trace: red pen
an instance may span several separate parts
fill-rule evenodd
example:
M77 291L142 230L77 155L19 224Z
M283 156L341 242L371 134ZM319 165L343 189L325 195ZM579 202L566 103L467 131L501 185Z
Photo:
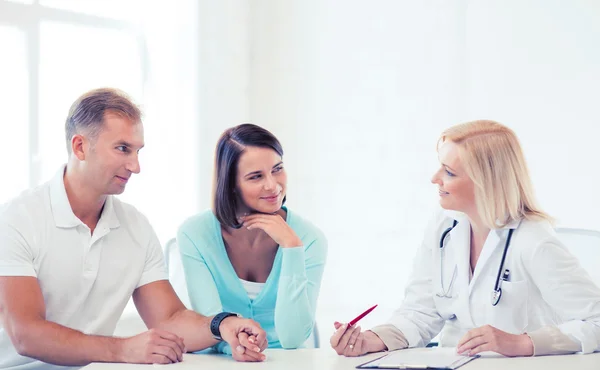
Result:
M354 325L360 320L376 308L378 305L376 304L359 315L348 323L348 327L350 327Z

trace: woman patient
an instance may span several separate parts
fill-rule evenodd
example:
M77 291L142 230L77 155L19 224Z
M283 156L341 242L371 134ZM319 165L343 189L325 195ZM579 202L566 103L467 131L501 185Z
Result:
M194 310L205 315L212 315L223 311L235 313L256 320L267 333L269 348L297 348L302 346L313 331L316 304L327 253L327 243L322 231L284 206L287 193L287 177L283 161L283 152L280 142L268 131L253 124L243 124L226 130L221 136L216 147L213 209L189 218L180 228L177 235L191 303ZM221 342L215 347L218 351L231 354L231 349L227 343Z

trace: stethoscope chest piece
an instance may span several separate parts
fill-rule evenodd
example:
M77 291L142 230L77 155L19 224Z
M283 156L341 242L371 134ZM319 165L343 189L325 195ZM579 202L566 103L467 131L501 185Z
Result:
M501 298L502 294L502 292L501 288L497 290L493 290L491 296L491 304L494 306L496 306L499 302Z

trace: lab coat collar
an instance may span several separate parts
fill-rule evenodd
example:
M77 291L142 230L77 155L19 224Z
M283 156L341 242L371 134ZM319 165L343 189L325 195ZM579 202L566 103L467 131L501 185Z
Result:
M485 242L477 263L476 267L473 273L473 276L469 285L469 296L477 282L487 268L487 266L490 262L491 257L497 249L504 249L509 232L512 228L514 230L518 228L521 222L520 218L509 223L503 227L491 230ZM497 266L493 269L497 270ZM469 262L470 264L470 257Z
M505 226L504 227L500 227L494 230L498 233L500 233L501 230L516 229L519 227L522 220L523 219L519 218L512 221Z
M444 210L444 214L449 218L455 219L458 223L466 223L470 225L469 219L465 213L457 211L451 210ZM501 230L514 229L518 228L522 220L523 219L519 218L512 221L505 226L494 229L497 233L501 233Z
M456 315L462 317L467 321L468 326L474 327L474 323L471 316L469 300L470 248L470 224L466 215L453 211L445 214L458 222L454 228L449 234L449 238L447 242L446 248L450 248L454 252L454 256L457 269L457 275L455 284L458 295L456 299L460 303L456 305L457 310L463 310L462 314L457 311Z

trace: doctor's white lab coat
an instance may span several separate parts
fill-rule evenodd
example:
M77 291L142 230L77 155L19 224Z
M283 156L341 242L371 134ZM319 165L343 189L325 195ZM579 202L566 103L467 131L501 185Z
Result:
M580 351L587 353L600 350L600 290L576 259L558 239L549 222L543 221L519 220L504 228L490 231L471 278L470 261L470 225L466 216L440 210L428 226L423 243L417 253L403 303L386 325L395 327L403 334L409 347L424 346L440 332L440 346L456 346L458 342L469 330L489 324L501 330L514 334L526 333L532 338L536 354L545 354ZM498 305L492 306L491 299L509 228L515 229L508 250L503 269L510 269L509 280L501 282L502 295ZM443 231L452 226L453 218L459 222L445 239L443 251L440 247L440 239ZM372 328L386 343L385 335ZM456 279L451 286L453 274ZM442 290L441 277L445 285Z

